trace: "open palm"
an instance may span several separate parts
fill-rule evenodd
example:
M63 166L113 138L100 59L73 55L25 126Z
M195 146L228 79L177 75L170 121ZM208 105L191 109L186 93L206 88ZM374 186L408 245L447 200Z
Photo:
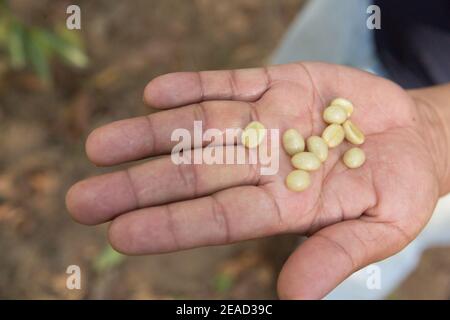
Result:
M73 186L66 197L70 213L81 223L96 224L113 220L109 231L110 241L117 250L130 254L158 253L209 245L215 245L283 233L296 233L310 236L288 259L279 277L279 295L284 298L321 298L353 272L366 265L394 254L414 239L431 215L439 194L438 173L425 138L416 104L405 91L391 82L364 72L340 66L320 63L299 63L257 69L168 74L154 79L146 88L144 98L147 103L157 108L166 110L143 117L119 121L95 130L87 140L87 152L90 159L97 165L113 165L157 155L166 155L128 169L82 181ZM347 169L340 159L350 145L346 142L331 150L328 159L320 169L311 175L312 184L305 192L295 193L286 189L284 180L292 168L289 157L280 151L280 169L276 175L262 176L255 165L174 165L169 155L175 143L170 140L173 130L180 128L192 129L194 120L203 120L203 128L242 128L256 118L268 128L278 128L281 132L294 127L305 136L320 135L325 126L322 119L322 111L334 97L346 97L355 104L352 120L366 133L366 141L362 147L367 157L366 163L358 169Z

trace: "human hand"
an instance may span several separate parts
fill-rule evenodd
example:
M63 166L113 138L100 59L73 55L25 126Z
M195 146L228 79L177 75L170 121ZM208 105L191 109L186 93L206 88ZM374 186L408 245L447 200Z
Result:
M396 253L414 239L429 219L440 194L441 177L446 175L446 164L439 156L440 145L435 138L437 129L430 128L435 116L394 83L364 72L341 66L319 63L297 63L257 69L168 74L154 79L145 89L144 100L155 108L167 110L146 116L115 122L95 130L88 138L86 146L88 157L97 165L108 166L158 155L164 156L131 168L81 181L72 187L67 195L67 207L76 220L85 224L98 224L112 220L109 230L110 243L119 251L129 254L146 254L174 251L202 246L223 244L282 233L292 233L310 236L292 254L282 269L278 283L280 298L321 298L352 273L367 265ZM279 128L281 133L290 128L296 128L305 136L320 135L325 126L321 113L334 97L346 97L356 106L352 119L367 136L363 146L367 159L364 165L357 169L347 169L340 159L349 146L347 142L331 150L327 160L318 171L311 173L312 184L305 192L290 192L285 186L285 177L293 169L288 155L280 151L280 168L276 175L262 177L254 165L174 165L169 155L174 144L169 137L176 128L192 129L194 120L202 120L204 129L242 128L256 118L268 128Z

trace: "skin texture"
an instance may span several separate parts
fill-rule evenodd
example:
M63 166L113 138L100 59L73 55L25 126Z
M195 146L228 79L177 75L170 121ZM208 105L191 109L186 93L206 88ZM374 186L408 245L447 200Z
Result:
M148 254L181 250L195 247L222 244L283 233L291 233L310 236L291 255L281 271L278 282L279 297L287 299L320 299L352 273L367 265L395 254L413 240L429 220L443 185L438 177L447 176L446 165L438 151L442 149L435 141L440 135L439 121L435 114L394 83L364 72L336 65L306 62L258 69L167 74L152 80L145 89L144 100L153 107L166 110L151 115L111 123L92 132L85 147L90 160L100 166L114 165L151 156L169 154L173 145L169 137L174 128L192 128L194 120L202 120L204 129L215 128L245 127L250 121L258 120L268 128L279 128L281 132L294 127L305 137L320 135L325 127L322 117L323 110L335 97L346 97L356 106L351 118L367 136L363 146L367 159L361 168L349 170L340 159L350 145L346 142L331 150L327 160L317 171L311 173L311 186L303 192L295 193L285 187L286 176L292 171L289 155L280 151L280 170L276 176L260 176L255 165L187 165L175 166L167 155L128 169L88 179L75 184L67 194L67 206L74 219L84 224L98 224L110 221L109 238L115 249L127 254Z

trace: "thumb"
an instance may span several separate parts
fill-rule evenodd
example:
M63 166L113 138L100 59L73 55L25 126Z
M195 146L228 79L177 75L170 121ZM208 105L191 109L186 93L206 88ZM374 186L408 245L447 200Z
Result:
M319 299L323 297L354 272L372 263L383 259L399 251L410 242L410 238L398 227L392 223L374 222L360 219L337 223L320 230L309 238L294 251L283 267L278 280L278 292L281 299Z

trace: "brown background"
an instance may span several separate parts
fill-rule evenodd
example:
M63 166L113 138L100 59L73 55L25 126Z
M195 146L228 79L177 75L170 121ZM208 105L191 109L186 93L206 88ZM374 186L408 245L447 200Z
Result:
M276 298L275 286L278 270L299 239L293 236L279 237L214 248L205 248L164 255L124 258L108 251L105 227L83 227L72 221L64 206L64 195L70 184L84 177L108 171L89 164L83 150L84 139L93 128L111 121L151 112L142 103L142 91L146 83L155 76L172 71L248 67L264 64L302 4L302 0L236 0L218 1L206 0L112 1L108 0L84 1L17 0L11 1L15 13L27 24L49 27L65 22L67 5L77 3L82 7L82 34L90 60L89 68L82 70L71 68L58 61L52 63L55 86L51 89L45 89L31 70L11 71L0 69L0 127L0 298L67 298L71 299L132 298L142 299L167 298ZM448 299L450 294L450 248L436 248L426 252L417 270L388 298L429 298ZM83 278L82 290L67 291L65 270L70 263L81 266Z

